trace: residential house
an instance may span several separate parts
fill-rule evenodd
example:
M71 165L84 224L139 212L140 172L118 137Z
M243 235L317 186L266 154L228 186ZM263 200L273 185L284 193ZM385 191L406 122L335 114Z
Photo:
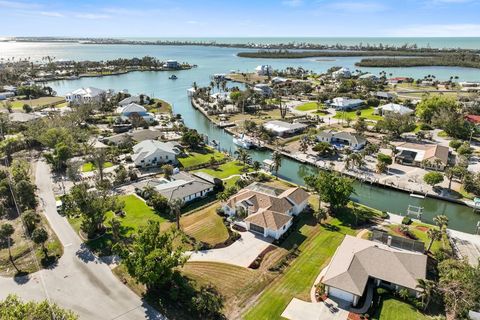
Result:
M268 76L272 74L273 70L273 68L269 65L260 65L255 68L255 70L256 74L260 76Z
M435 144L421 144L407 142L396 145L397 152L395 156L395 162L406 165L410 165L443 171L448 164L450 152L448 147Z
M349 68L347 68L343 67L339 69L333 72L332 71L332 76L334 79L349 78L353 75L352 74Z
M459 84L461 87L461 91L470 92L480 92L480 82L459 82Z
M271 79L271 83L274 84L278 84L285 83L289 81L291 81L287 79L282 77L275 77Z
M157 166L161 165L165 163L177 163L176 156L181 152L179 148L174 144L170 142L162 142L154 140L146 140L139 143L133 147L133 152L132 159L137 167L148 167Z
M141 100L142 100L140 96L141 95L135 95L126 98L122 100L117 104L122 107L123 107L132 103L140 104ZM148 97L144 95L144 103L148 105L149 101L147 98Z
M65 100L69 103L75 105L80 105L90 103L98 103L107 97L107 91L100 89L92 87L85 88L81 88L73 91L65 95Z
M167 60L164 65L164 68L173 69L178 69L180 67L179 63L175 60Z
M5 100L7 99L15 96L15 92L10 91L6 91L4 92L0 92L0 100Z
M273 95L273 91L271 87L266 84L256 84L253 89L254 92L258 93L263 96L268 97L272 96Z
M299 187L286 189L266 185L261 183L256 182L251 184L234 195L227 200L223 207L225 213L231 216L236 215L243 218L248 230L259 233L265 237L271 237L278 239L288 230L292 223L293 216L301 213L306 207L308 203L309 194Z
M130 104L117 108L117 113L119 113L122 120L128 120L132 116L135 114L143 118L146 122L151 123L155 121L155 118L153 114L147 112L146 108L138 104L134 103L130 103Z
M361 75L360 74L359 79L364 80L370 80L375 82L378 81L379 78L375 75L370 73L366 73L366 74Z
M325 286L325 291L330 298L339 299L350 303L355 307L360 299L376 286L380 286L397 291L405 289L412 295L417 296L422 292L417 287L417 279L426 279L427 265L427 256L423 254L394 248L383 244L346 235L326 269L321 281Z
M306 124L298 123L290 123L282 121L277 120L273 120L265 123L263 125L264 128L271 131L276 135L282 137L290 136L293 135L298 134L302 132L308 127Z
M380 91L378 91L374 93L373 96L381 100L385 100L389 101L393 100L396 96L395 94L388 92Z
M317 140L320 142L326 142L334 145L337 149L341 149L345 146L347 146L354 150L360 150L366 145L367 141L364 137L356 133L342 132L324 131L317 134Z
M384 105L380 106L375 109L374 113L384 116L389 114L392 115L392 114L399 115L406 115L414 113L414 110L411 109L399 104L391 103L389 103Z
M466 115L465 118L465 120L480 128L480 115Z
M215 183L210 181L215 181L215 179L207 174L202 175L190 174L186 172L177 172L168 179L163 178L140 182L135 185L137 189L143 189L147 186L151 186L158 192L170 201L180 199L185 204L207 196L213 192L215 188Z
M336 97L338 98L334 98L331 102L327 103L328 105L338 111L347 111L356 109L364 105L364 101L360 99L351 99L343 97Z

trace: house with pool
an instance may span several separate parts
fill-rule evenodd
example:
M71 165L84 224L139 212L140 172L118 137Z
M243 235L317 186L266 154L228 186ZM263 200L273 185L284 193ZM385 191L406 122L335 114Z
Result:
M308 203L309 194L304 190L298 187L286 189L275 187L256 182L246 187L228 199L223 207L225 214L243 219L247 230L260 234L265 237L271 237L278 240L292 225L293 216L300 214L306 207Z

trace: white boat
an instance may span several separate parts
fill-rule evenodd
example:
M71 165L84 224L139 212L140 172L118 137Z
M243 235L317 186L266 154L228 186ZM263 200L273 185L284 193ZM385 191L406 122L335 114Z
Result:
M423 195L411 193L410 196L413 197L423 199L426 197Z
M233 138L233 142L234 144L243 148L248 149L252 148L254 145L254 144L251 138L242 134L239 138L235 137Z

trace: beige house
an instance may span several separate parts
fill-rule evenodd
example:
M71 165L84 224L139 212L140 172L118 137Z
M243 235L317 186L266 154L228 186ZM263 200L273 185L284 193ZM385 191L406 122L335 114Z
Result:
M411 165L430 169L443 171L448 164L450 152L448 147L435 144L420 144L407 142L396 145L397 154L395 156L395 162L406 165Z
M288 230L292 223L292 219L293 215L297 215L304 210L308 203L309 194L301 188L296 188L284 189L270 186L260 183L255 182L240 191L228 199L223 208L226 214L233 216L243 216L248 230L261 234L265 237L271 237L278 239Z
M383 244L346 235L343 241L336 251L321 281L325 286L326 292L329 297L349 302L355 307L361 297L376 286L380 286L395 290L407 289L413 295L418 295L420 291L417 287L417 279L426 279L427 263L427 256L423 254L394 248Z

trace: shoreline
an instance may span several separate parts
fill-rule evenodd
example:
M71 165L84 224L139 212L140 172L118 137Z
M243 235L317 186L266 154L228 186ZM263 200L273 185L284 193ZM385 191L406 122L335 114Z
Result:
M474 210L474 209L469 206L465 200L461 199L455 199L435 194L428 192L424 193L416 190L403 188L373 180L362 179L354 173L350 172L343 172L335 170L341 174L346 175L355 180L361 183L366 184L374 185L377 187L400 191L404 193L420 195L431 198L439 200L448 201L448 202L466 206ZM284 151L278 150L267 144L263 144L263 148L267 149L272 152L276 151L283 155L282 156L297 162L303 164L309 165L319 169L326 170L331 170L331 168L328 168L318 165L314 162L302 159ZM194 108L202 113L212 124L218 127L218 123L203 110L203 108L198 107L194 101L194 99L190 99L191 103ZM239 136L234 131L229 128L222 128L224 131L234 137Z

